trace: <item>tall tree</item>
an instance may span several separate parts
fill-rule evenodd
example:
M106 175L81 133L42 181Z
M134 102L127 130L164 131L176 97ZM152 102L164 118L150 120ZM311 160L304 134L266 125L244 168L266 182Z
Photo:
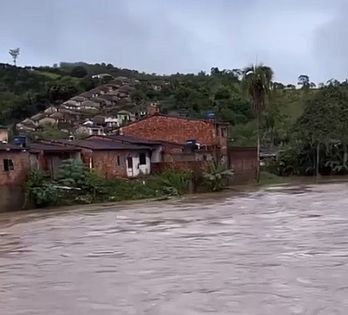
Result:
M310 87L310 80L308 75L301 74L303 75L299 75L298 80L298 85L302 86L303 89L309 89Z
M244 91L247 92L251 101L252 105L257 117L257 158L258 162L257 179L259 182L260 178L260 138L261 116L266 106L267 96L270 94L273 76L273 72L270 67L261 64L250 66L244 69L243 74L242 82Z
M16 61L20 53L20 49L18 48L14 49L10 49L9 51L9 54L12 56L15 67L16 65Z

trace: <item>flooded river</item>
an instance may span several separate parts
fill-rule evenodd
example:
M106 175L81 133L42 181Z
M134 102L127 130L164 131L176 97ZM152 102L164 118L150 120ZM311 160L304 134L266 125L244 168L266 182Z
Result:
M196 196L182 200L132 205L100 206L71 210L0 213L0 315L34 315L147 314L151 315L242 314L268 314L272 315L303 314L324 315L348 313L348 184L342 183L284 189L268 189L247 193Z

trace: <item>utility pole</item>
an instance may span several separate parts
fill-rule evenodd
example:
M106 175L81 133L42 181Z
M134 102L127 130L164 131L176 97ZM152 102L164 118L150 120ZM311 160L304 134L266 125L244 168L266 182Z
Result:
M319 173L320 159L320 144L319 141L317 145L316 160L316 176L317 178L321 175Z

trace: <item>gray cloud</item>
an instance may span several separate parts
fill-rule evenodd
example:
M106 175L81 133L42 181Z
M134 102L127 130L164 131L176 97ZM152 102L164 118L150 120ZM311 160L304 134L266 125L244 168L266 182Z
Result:
M347 56L348 52L348 22L347 17L348 7L348 3L344 3L338 8L334 17L318 28L315 35L315 39L313 45L313 53L316 63L316 67L315 71L316 77L320 78L324 82L329 79L334 78L341 80L348 79L348 60Z
M61 0L57 1L37 0L1 0L0 15L0 61L9 62L8 48L21 47L22 52L18 64L51 64L61 61L109 62L118 66L159 73L194 72L201 70L208 70L213 66L230 69L245 66L256 61L272 65L276 74L276 79L294 83L300 73L307 73L316 81L325 81L333 77L344 78L348 63L344 56L347 46L347 29L343 9L344 0L213 0L151 0Z

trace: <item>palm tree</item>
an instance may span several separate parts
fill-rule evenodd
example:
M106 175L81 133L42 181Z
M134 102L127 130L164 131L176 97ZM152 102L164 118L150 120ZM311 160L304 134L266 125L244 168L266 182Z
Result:
M261 180L260 179L260 137L261 115L264 110L266 106L266 97L270 94L273 76L273 72L271 68L267 66L261 65L253 65L248 67L243 70L243 74L242 81L244 91L247 93L252 103L253 109L257 116L257 158L258 162L257 173L257 181Z

